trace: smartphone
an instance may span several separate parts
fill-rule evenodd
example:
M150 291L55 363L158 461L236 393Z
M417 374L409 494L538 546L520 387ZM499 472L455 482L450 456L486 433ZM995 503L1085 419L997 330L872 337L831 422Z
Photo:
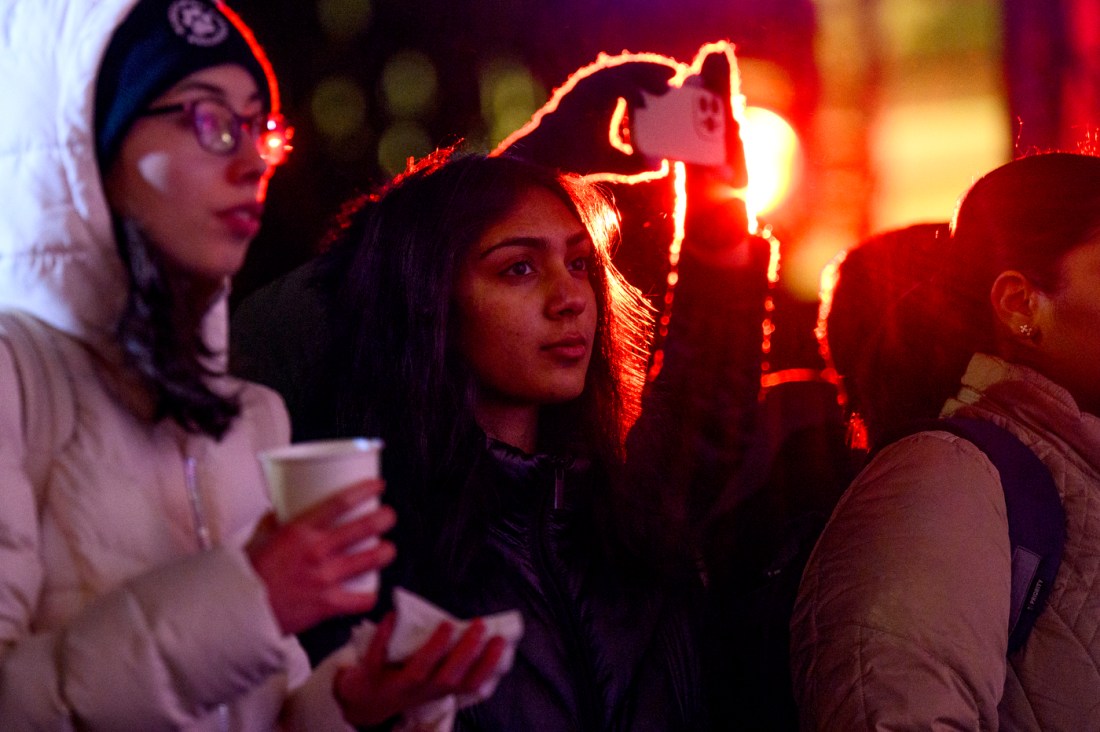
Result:
M726 145L727 104L716 94L707 89L686 85L678 87L670 87L666 93L652 96L643 90L643 104L632 110L630 125L632 142L639 153L655 160L666 159L707 166L723 166L728 164Z

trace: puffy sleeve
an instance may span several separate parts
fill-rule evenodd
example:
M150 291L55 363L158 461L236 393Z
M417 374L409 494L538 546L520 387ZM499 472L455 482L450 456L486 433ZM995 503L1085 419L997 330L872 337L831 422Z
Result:
M9 699L9 684L5 679L11 654L18 640L29 635L31 620L42 586L44 574L38 551L39 531L34 492L23 464L25 449L23 403L16 370L11 351L6 341L0 338L0 664L0 719L9 719L7 704L19 700Z
M22 378L8 340L0 337L0 726L7 732L23 730L175 729L191 726L214 712L218 704L251 695L285 694L289 647L268 606L265 590L240 548L226 547L160 564L90 601L65 624L46 630L35 625L46 570L42 557L40 518L36 492L25 461L27 457L24 388L38 388ZM277 713L278 700L258 705ZM272 429L285 437L285 424Z
M883 450L858 477L838 505L806 566L792 620L792 674L804 730L997 729L997 707L1005 682L1011 567L1006 509L997 470L974 444L943 432L925 432L906 438Z
M11 729L66 729L75 722L83 729L170 729L188 725L211 713L219 703L249 693L284 668L286 646L264 603L264 594L237 552L217 550L161 566L96 599L63 628L8 638L0 672L0 716Z

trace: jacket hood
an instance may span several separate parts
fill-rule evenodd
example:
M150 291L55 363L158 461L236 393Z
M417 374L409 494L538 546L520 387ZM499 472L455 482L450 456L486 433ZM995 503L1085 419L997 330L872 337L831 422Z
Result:
M117 249L112 222L96 158L95 135L95 88L101 62L114 31L138 0L36 0L32 2L6 2L0 6L0 78L4 79L4 90L0 97L0 196L4 213L0 217L0 308L18 308L83 341L101 348L114 344L114 330L127 296L128 278ZM224 297L210 309L204 328L208 346L219 352L226 348L226 309Z
M95 83L100 62L113 32L137 0L103 0L85 3L68 0L41 0L31 3L8 3L0 13L0 75L7 89L0 97L0 195L6 213L0 217L0 306L23 309L65 332L92 343L109 340L125 299L128 279L117 251L110 216L96 160L93 128Z

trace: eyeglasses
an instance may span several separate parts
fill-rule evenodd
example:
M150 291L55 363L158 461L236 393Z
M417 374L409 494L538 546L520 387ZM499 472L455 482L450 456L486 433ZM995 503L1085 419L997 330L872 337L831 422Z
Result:
M249 116L238 115L226 105L217 99L203 98L182 103L147 109L141 116L154 116L182 112L189 117L197 141L204 150L217 155L229 156L237 152L241 143L242 134L247 132L254 141L258 153L267 165L272 167L282 164L291 150L290 142L295 130L286 124L281 114L260 113Z

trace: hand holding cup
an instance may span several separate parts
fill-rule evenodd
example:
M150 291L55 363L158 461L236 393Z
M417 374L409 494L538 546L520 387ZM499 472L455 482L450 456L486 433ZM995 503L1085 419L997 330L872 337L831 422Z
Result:
M395 516L393 510L378 503L384 485L379 476L381 440L356 439L302 443L262 453L259 457L267 478L275 510L258 529L247 549L251 561L266 585L273 610L285 633L298 632L330 617L367 611L376 603L379 570L393 560L395 547L378 536L393 526Z

